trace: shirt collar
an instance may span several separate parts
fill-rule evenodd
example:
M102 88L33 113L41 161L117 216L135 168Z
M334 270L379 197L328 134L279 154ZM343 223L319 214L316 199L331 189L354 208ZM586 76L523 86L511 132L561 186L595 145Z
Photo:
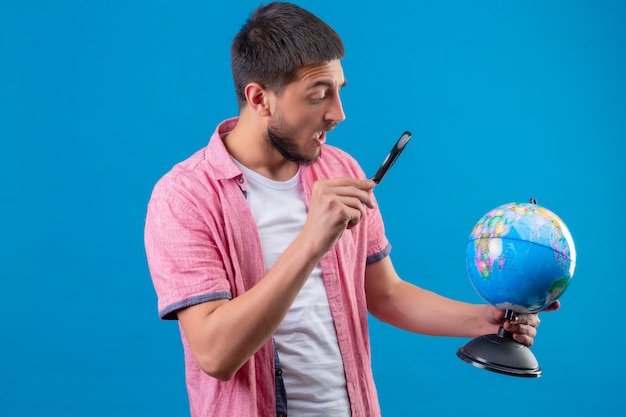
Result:
M229 179L238 177L242 175L241 171L238 166L234 163L223 141L222 136L228 133L234 128L238 121L238 117L234 117L223 121L217 127L211 137L205 151L205 159L208 165L211 166L217 179Z

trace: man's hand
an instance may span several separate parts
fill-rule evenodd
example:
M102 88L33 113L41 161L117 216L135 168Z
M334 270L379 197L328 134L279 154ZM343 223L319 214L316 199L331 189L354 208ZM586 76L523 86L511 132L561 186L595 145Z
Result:
M504 316L505 312L491 305L485 305L484 316L491 325L498 327L503 324L504 329L512 333L515 340L520 343L530 347L533 343L537 333L537 328L541 321L537 313L525 314L515 313L512 320L504 320ZM556 310L560 308L560 302L557 300L541 312L547 312Z
M357 225L365 215L365 207L374 208L374 204L371 192L375 185L374 181L349 178L337 178L326 180L320 180L314 183L312 190L308 215L302 233L313 238L320 253L324 253L331 249L341 236L345 229L349 229Z

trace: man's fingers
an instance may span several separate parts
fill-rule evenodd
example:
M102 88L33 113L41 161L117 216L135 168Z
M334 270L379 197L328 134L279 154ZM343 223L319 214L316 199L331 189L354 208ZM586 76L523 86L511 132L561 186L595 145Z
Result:
M336 195L347 205L356 208L363 205L373 209L375 206L371 192L371 189L362 189L353 185L343 185L341 186L332 186L326 189L327 191Z
M353 227L358 224L365 215L365 210L364 203L360 199L356 198L348 197L344 197L342 202L346 207L346 212L347 228L349 229Z
M513 313L513 317L509 320L511 324L517 324L528 325L536 327L540 324L540 319L536 313L528 314L517 313Z
M556 300L543 310L541 311L544 312L548 312L558 310L560 307L560 301Z
M530 315L523 315L526 317L518 319L520 320L528 321L528 324L514 323L510 321L506 321L504 324L504 329L512 333L513 333L513 338L517 341L527 346L531 346L537 333L537 322L535 325L531 324L534 320L531 318L525 316L532 316Z
M376 184L374 181L367 179L359 179L347 177L339 177L341 178L336 178L325 180L326 183L330 186L348 186L358 188L364 190L370 190L374 188Z

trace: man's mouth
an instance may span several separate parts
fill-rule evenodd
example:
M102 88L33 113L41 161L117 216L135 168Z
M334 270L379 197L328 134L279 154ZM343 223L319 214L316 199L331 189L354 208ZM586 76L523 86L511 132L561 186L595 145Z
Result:
M324 144L326 140L326 132L324 131L320 131L322 132L318 132L318 133L315 140L320 146Z
M337 123L330 123L316 134L316 140L320 146L326 142L326 132L333 130L337 127Z

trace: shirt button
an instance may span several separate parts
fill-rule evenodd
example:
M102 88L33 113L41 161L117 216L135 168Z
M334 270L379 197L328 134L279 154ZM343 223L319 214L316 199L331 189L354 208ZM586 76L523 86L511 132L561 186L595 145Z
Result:
M279 370L276 370L276 376L282 376L283 371L281 369L277 369Z
M237 181L238 181L239 184L243 184L245 180L244 179L243 177L239 177Z

